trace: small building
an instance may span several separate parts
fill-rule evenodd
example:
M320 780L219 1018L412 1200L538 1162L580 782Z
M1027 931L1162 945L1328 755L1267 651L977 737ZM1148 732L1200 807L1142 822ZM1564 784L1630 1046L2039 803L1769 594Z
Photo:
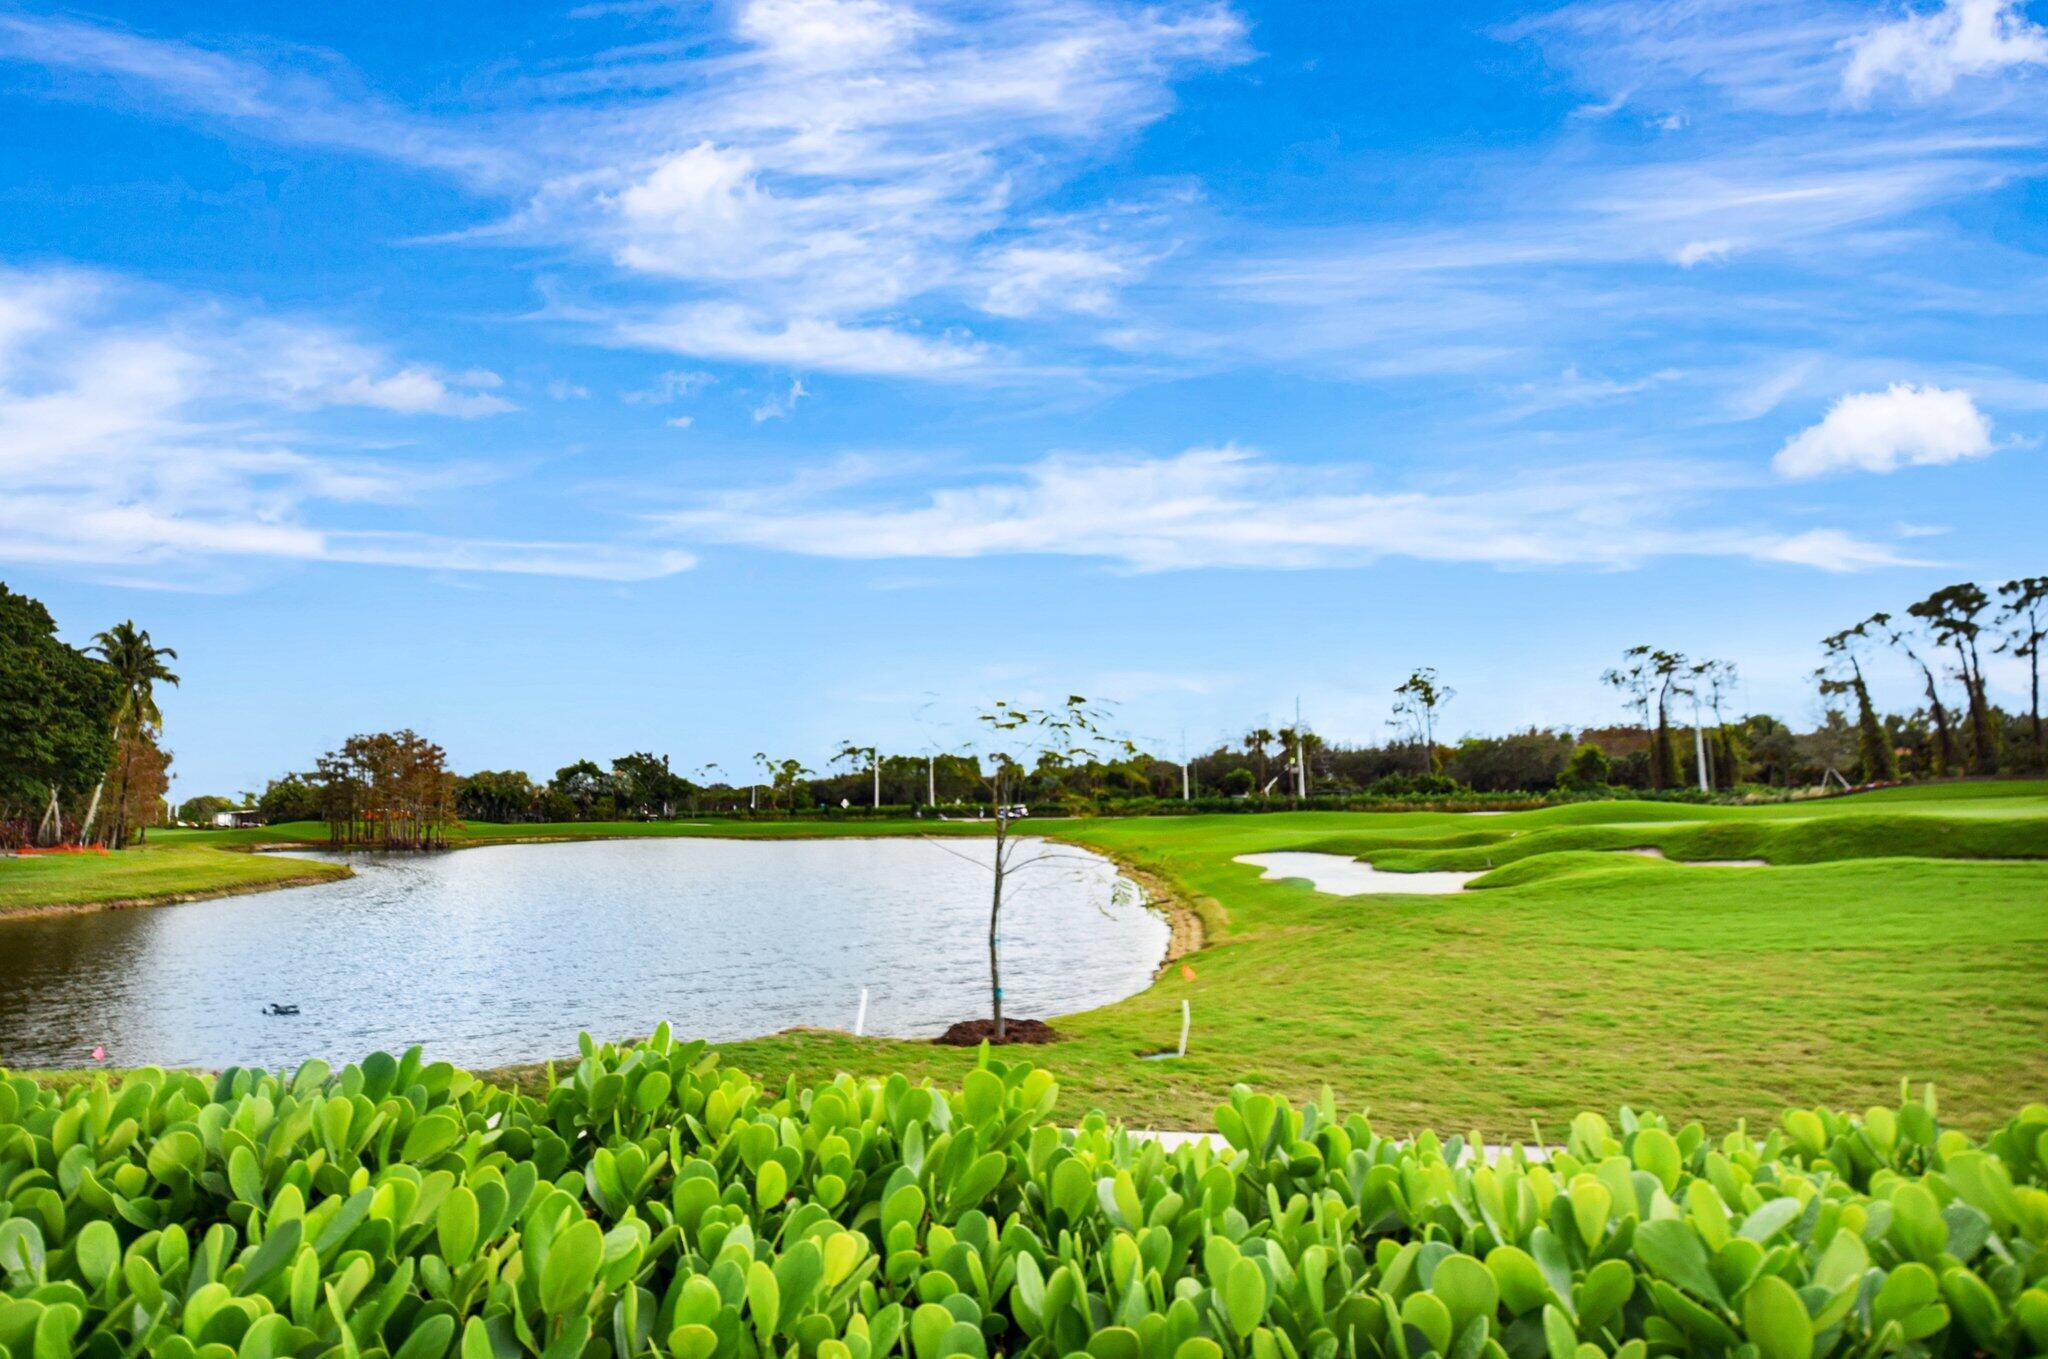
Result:
M262 825L262 815L256 808L243 808L215 812L211 822L217 828L243 828L256 827Z

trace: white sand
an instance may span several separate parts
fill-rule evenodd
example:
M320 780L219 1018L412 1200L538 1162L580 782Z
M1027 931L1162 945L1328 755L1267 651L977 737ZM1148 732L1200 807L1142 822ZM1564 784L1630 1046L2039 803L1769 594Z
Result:
M1471 872L1421 872L1403 873L1378 870L1368 863L1337 854L1302 852L1278 852L1237 856L1235 861L1264 869L1262 877L1268 880L1295 878L1308 880L1316 891L1339 896L1370 894L1447 894L1461 891L1466 883L1483 874Z

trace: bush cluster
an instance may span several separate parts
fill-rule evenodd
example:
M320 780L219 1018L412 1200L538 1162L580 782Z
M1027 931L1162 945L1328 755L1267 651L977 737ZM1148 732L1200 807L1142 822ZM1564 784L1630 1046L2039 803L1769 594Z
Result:
M1163 1147L1090 1117L1074 1129L1049 1120L1058 1092L1047 1072L983 1058L957 1091L887 1077L768 1089L664 1031L625 1049L584 1040L581 1060L535 1095L493 1086L414 1052L282 1075L232 1069L213 1079L148 1070L59 1090L21 1078L0 1081L0 1347L14 1359L149 1355L172 1359L443 1359L801 1356L805 1359L982 1359L995 1354L1131 1359L1336 1359L1336 1355L1518 1359L1724 1355L1763 1358L2040 1353L2048 1344L2047 1107L2033 1105L1983 1143L1939 1125L1931 1096L1854 1117L1798 1109L1760 1138L1623 1113L1617 1125L1582 1114L1562 1147L1488 1157L1463 1137L1391 1140L1324 1102L1297 1110L1239 1087L1215 1117L1228 1146Z

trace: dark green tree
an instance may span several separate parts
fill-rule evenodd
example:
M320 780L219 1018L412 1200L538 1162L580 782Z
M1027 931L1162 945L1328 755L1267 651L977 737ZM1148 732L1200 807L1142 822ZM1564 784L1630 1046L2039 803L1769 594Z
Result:
M0 836L26 840L40 831L49 834L50 808L97 785L115 758L115 716L121 705L121 684L110 666L58 640L54 620L41 602L0 585Z
M485 771L473 773L459 780L456 789L456 812L465 819L503 823L524 820L533 814L539 790L524 771Z
M266 824L319 820L322 814L319 787L304 774L288 773L281 778L269 780L263 793L251 799Z
M560 794L574 804L578 819L588 819L592 814L599 798L610 796L612 792L611 783L606 771L592 760L584 759L558 769L548 785L550 790Z
M1582 790L1589 790L1606 786L1609 782L1611 768L1608 756L1599 746L1591 743L1579 743L1573 751L1558 782L1560 786Z

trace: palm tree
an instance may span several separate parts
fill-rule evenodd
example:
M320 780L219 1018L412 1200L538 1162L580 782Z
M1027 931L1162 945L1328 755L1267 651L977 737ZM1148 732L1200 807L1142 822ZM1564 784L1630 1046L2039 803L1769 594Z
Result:
M176 686L180 681L163 663L178 658L174 649L155 647L147 630L138 630L131 619L96 635L92 648L115 672L120 689L120 699L115 716L115 735L123 754L115 811L114 846L125 843L128 781L132 765L134 743L161 726L162 717L154 698L154 683L161 681Z

